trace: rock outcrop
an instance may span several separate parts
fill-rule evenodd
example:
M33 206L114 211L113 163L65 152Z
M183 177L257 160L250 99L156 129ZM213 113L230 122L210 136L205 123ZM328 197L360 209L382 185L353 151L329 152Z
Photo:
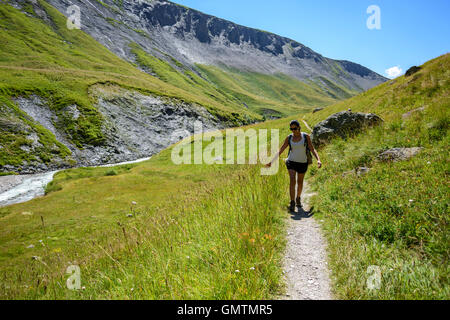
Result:
M332 115L325 120L316 125L313 129L312 136L312 141L314 145L318 147L329 142L332 138L339 137L344 138L350 134L358 132L367 127L371 127L379 124L384 121L378 116L374 114L357 113L353 113L349 111L344 111Z
M52 133L56 139L71 151L70 159L61 159L56 156L48 161L37 159L19 164L0 165L0 172L20 172L24 174L43 172L75 166L91 166L123 162L148 157L179 141L194 132L194 121L201 121L204 132L224 128L228 125L216 118L203 107L171 99L146 95L118 87L111 90L102 86L93 86L90 93L97 101L95 107L102 115L104 119L102 130L105 137L105 143L101 145L84 145L80 147L73 144L71 136L64 129L61 119L65 117L78 117L77 105L70 106L61 111L63 115L58 117L48 106L48 102L36 95L16 98L15 103L33 121L41 125ZM38 135L27 128L29 132L28 138L30 141L28 153L35 154L41 146ZM23 124L7 121L3 119L0 124L10 130L20 129Z
M385 151L381 153L377 156L378 159L382 161L404 161L418 154L423 148L421 147L414 147L412 148L393 148Z
M413 66L407 70L405 74L406 77L410 76L417 72L421 70L421 67L415 66Z
M402 117L403 120L405 120L411 117L413 114L421 112L425 110L425 107L421 107L416 109L415 109L403 114Z

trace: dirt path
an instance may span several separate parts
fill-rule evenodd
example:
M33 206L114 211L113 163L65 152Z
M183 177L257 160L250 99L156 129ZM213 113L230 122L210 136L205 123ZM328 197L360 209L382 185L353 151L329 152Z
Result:
M306 128L311 132L313 131L309 126L306 121L302 119L301 121L305 124Z
M329 276L328 267L326 260L326 242L321 233L321 230L319 225L312 216L314 212L307 203L312 194L309 190L309 187L305 181L302 199L304 210L301 209L297 214L291 214L288 224L287 246L284 264L284 271L287 287L287 291L285 295L280 297L280 299L287 300L327 300L332 299Z

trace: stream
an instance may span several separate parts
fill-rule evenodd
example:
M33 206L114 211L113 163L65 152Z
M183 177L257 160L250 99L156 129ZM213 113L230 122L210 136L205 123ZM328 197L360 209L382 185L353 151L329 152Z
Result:
M53 175L62 170L57 170L43 173L24 175L16 175L0 176L0 207L25 202L44 195L46 185L53 180ZM150 159L150 157L130 161L112 164L101 165L95 167L110 167L127 164L142 162Z

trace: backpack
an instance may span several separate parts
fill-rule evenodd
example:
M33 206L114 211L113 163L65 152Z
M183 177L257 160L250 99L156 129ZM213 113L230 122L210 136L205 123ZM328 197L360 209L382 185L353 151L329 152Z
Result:
M302 132L302 136L304 140L304 145L306 149L307 162L308 164L312 164L313 163L311 151L310 150L307 141L307 134ZM288 153L289 155L292 149L291 144L291 140L293 136L293 134L290 134L289 137L289 153Z

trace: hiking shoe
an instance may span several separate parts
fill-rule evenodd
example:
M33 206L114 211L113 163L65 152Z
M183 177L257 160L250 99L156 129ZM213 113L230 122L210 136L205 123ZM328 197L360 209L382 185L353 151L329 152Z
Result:
M296 206L300 208L302 207L301 200L300 196L299 198L298 196L296 199Z
M290 204L289 210L291 211L295 211L295 206L296 208L295 203L295 201L291 201Z

